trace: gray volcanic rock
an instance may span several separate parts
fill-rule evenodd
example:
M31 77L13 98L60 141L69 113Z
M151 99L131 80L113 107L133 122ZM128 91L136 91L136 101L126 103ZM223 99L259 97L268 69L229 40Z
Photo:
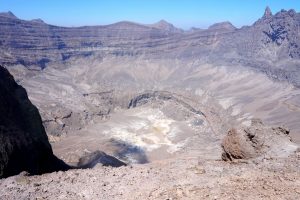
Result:
M112 156L108 155L107 154L99 150L88 154L84 156L79 159L78 167L81 168L92 168L99 163L100 164L101 164L104 166L108 166L117 167L126 166L126 163L123 162Z
M267 6L264 16L251 26L247 26L237 29L229 22L223 22L212 25L209 29L185 32L175 27L171 24L163 20L155 24L149 25L143 25L130 22L121 22L104 26L88 26L72 28L58 27L35 21L26 21L15 18L12 13L0 13L0 44L1 48L0 53L1 63L6 65L21 64L27 66L36 66L43 69L52 62L64 63L73 58L83 59L90 58L100 60L111 55L119 57L128 56L143 56L147 58L156 58L201 59L206 62L221 65L242 65L266 74L273 79L287 81L300 87L300 75L298 67L300 62L300 37L299 33L300 21L300 15L293 10L287 11L283 10L273 15L271 11Z
M27 171L31 174L39 174L61 170L65 170L69 168L66 164L54 156L42 123L41 118L37 109L28 99L25 89L18 85L6 69L0 66L0 141L1 145L0 150L0 178L17 174L23 171Z
M266 74L273 79L290 82L296 86L300 86L300 74L298 66L299 66L300 46L300 36L299 32L300 22L300 14L292 10L287 11L283 10L273 15L268 7L263 16L251 26L243 27L235 31L230 34L222 35L219 40L211 55L210 61L219 64L242 65Z
M263 46L264 44L266 48L274 48L278 48L280 55L279 53L278 59L287 58L287 57L300 59L300 55L299 46L299 33L298 29L300 25L300 16L293 10L287 11L283 10L273 16L268 8L267 8L263 17L256 22L253 27L250 31L259 31L258 37L258 42L262 42ZM273 44L277 45L274 47Z
M1 54L2 64L22 64L27 66L34 65L44 68L46 64L52 61L64 61L73 56L82 57L90 56L95 51L101 51L106 52L107 47L115 49L108 53L119 55L127 52L117 50L124 46L128 47L140 40L148 40L167 37L170 33L168 31L150 27L130 22L121 22L104 26L89 26L73 28L59 27L46 24L36 20L30 21L21 20L14 17L13 18L11 13L2 13L0 16L0 46L2 47Z

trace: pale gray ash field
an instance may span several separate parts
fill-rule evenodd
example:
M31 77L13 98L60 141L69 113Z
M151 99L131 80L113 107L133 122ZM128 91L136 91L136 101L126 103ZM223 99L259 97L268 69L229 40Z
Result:
M207 29L182 30L163 20L153 24L141 24L125 21L103 26L61 27L50 25L40 20L22 20L10 12L0 14L0 178L0 199L296 199L300 199L300 28L300 14L292 9L274 13L267 7L263 16L250 26L236 28L229 22L223 22L212 25Z

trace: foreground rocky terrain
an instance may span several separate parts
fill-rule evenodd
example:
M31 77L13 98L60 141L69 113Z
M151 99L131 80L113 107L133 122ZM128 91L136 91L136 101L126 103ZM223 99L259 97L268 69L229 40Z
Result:
M7 199L281 199L300 199L299 169L300 117L300 68L299 39L300 15L293 10L279 12L273 15L268 7L263 16L252 25L236 28L229 22L217 23L206 29L181 30L164 21L148 25L124 22L103 26L77 27L69 28L49 25L40 20L27 21L19 19L10 12L0 14L0 59L19 84L26 88L29 98L40 111L44 130L39 119L38 128L30 129L29 134L41 129L42 143L46 145L49 153L43 158L53 157L45 130L55 155L74 168L65 172L55 172L33 177L25 173L0 180L0 199ZM36 175L32 168L17 168L18 170L5 176L14 175L24 170ZM54 169L36 172L51 172L59 169ZM0 81L5 86L6 81ZM17 114L13 112L12 119Z
M116 168L104 167L100 165L96 165L93 169L79 170L70 170L66 172L57 172L40 176L30 176L23 174L0 180L0 198L5 199L296 199L300 199L300 171L299 167L300 161L300 154L299 150L291 154L287 157L284 155L274 157L276 153L281 152L287 153L284 150L274 146L270 148L266 147L268 153L253 157L249 160L243 159L239 159L232 162L226 162L219 159L203 159L202 156L189 156L188 154L179 156L175 159L166 159L142 165L134 165ZM277 144L282 148L286 145L275 142L280 138L284 141L286 137L285 132L263 132L268 136L276 140L270 142L268 137L265 142ZM242 143L232 143L227 141L226 145L242 145ZM256 135L257 142L263 142L264 140L258 139L260 136ZM249 151L245 146L243 150ZM237 151L242 149L236 148Z
M145 165L135 165L130 167L108 168L100 166L87 170L72 170L65 173L60 172L31 177L20 175L1 180L0 184L1 198L4 199L250 199L299 199L300 195L299 168L299 154L287 159L266 159L255 162L236 163L232 164L221 161L205 161L198 158L184 158L177 160L167 160L157 163L152 163Z

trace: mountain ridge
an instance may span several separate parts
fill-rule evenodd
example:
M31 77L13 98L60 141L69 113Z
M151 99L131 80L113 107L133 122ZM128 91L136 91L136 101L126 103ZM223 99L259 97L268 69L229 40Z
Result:
M250 26L239 28L235 28L230 22L216 23L207 29L182 32L166 21L161 21L153 25L146 25L124 21L109 25L99 26L69 27L61 27L13 18L0 17L0 44L3 48L1 50L1 63L8 66L18 64L26 66L36 66L43 69L52 62L65 62L71 58L90 57L101 57L105 55L120 56L135 56L158 57L162 51L166 57L189 58L196 59L195 55L188 53L192 48L198 59L205 58L207 62L222 63L227 65L240 64L244 65L267 74L271 77L280 80L287 81L300 87L300 75L293 73L297 68L300 57L300 36L298 30L300 26L300 14L292 10L285 10L272 14L271 10L267 7L263 16ZM164 51L170 47L170 43L173 51ZM288 68L283 65L285 59ZM274 63L279 66L273 67Z

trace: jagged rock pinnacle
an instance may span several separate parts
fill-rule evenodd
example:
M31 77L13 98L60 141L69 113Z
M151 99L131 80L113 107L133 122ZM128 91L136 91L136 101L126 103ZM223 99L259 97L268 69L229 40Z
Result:
M270 8L268 7L270 6L267 6L264 13L264 18L267 18L272 17L272 12Z

